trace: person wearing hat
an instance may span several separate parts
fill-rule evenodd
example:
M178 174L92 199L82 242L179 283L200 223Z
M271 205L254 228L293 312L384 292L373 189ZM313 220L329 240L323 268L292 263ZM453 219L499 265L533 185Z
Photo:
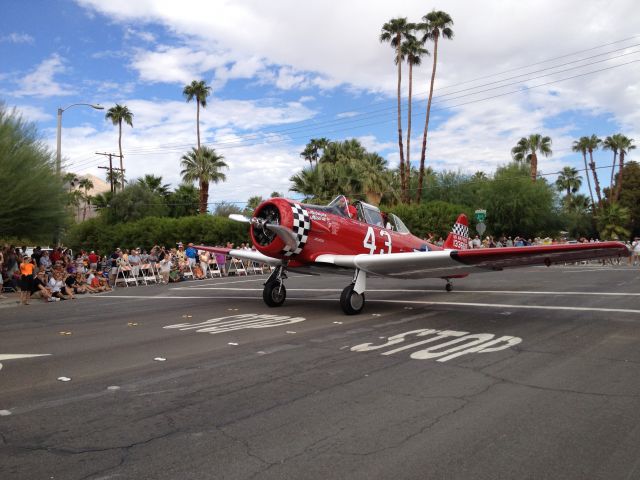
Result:
M198 256L197 249L194 248L193 243L189 243L187 248L185 252L185 255L189 264L191 268L193 268L196 262L196 260Z
M21 291L21 303L24 305L28 305L32 293L34 277L34 272L35 266L31 257L27 255L24 255L19 267L21 275L19 284Z

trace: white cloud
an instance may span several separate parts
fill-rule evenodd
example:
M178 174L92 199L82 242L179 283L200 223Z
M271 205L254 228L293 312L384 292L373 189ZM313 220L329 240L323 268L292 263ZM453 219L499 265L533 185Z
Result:
M71 88L57 82L54 77L59 74L65 72L64 59L57 54L53 54L47 59L40 63L33 71L22 78L19 82L19 88L11 93L18 97L25 96L46 97L70 95L74 93Z
M9 34L0 37L0 43L9 43L18 44L22 43L27 44L35 44L35 39L31 35L24 33L19 33L13 32Z
M31 122L46 121L51 120L55 117L50 113L46 112L42 107L38 107L29 105L17 105L16 109L26 120Z

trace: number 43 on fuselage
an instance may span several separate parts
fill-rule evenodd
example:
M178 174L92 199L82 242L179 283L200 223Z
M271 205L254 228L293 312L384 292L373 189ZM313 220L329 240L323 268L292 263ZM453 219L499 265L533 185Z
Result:
M452 290L451 279L464 277L472 273L500 270L504 268L570 262L587 259L628 256L628 249L621 242L604 242L584 244L560 244L540 246L468 249L468 221L464 214L460 214L442 248L411 234L400 218L391 213L387 214L375 206L359 201L350 204L346 197L339 196L326 206L305 204L283 198L272 198L259 205L251 219L238 215L229 215L232 219L250 224L250 235L256 251L200 246L195 248L223 254L244 260L269 264L275 268L264 285L263 298L266 304L272 307L282 305L286 297L285 279L287 270L345 272L353 276L352 282L344 288L339 303L346 314L358 314L364 306L367 274L411 279L428 278L441 278L446 280L446 291Z

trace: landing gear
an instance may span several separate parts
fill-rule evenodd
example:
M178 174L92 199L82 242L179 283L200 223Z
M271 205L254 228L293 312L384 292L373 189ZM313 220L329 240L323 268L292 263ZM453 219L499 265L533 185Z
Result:
M286 273L283 266L278 266L272 273L264 285L263 294L263 299L266 305L270 307L277 307L282 305L286 298L286 289L284 285L283 280L287 278Z
M451 292L453 289L453 284L447 278L447 282L445 288L445 289L447 292Z
M364 292L366 288L366 273L357 269L354 278L353 283L344 288L341 295L340 304L344 313L348 315L354 315L361 312L365 303L365 297Z

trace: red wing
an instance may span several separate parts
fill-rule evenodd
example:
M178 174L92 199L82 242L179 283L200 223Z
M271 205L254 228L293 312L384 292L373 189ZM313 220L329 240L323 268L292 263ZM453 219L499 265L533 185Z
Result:
M479 268L498 270L503 268L542 264L571 262L590 259L606 258L618 256L629 256L629 251L624 244L617 242L600 242L584 244L567 244L521 247L492 248L457 251L451 251L452 258L462 263Z

